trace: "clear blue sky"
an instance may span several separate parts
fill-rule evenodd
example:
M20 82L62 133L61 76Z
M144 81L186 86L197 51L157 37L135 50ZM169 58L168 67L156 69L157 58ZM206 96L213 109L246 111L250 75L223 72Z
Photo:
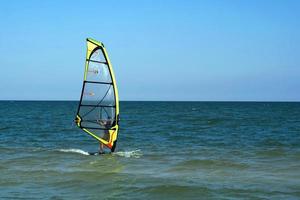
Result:
M265 0L239 1L235 0L201 1L184 0L180 1L139 1L99 1L26 1L9 0L0 2L0 67L1 71L0 86L0 99L35 100L78 100L81 92L86 47L85 38L91 37L103 42L107 48L115 71L121 100L217 100L300 101L300 1L280 0Z

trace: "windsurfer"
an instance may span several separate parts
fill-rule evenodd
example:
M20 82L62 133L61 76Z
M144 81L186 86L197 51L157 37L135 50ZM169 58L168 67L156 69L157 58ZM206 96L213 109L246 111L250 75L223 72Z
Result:
M110 137L109 134L109 130L111 127L111 122L108 118L108 120L101 120L100 119L99 124L105 128L103 137L102 138L107 141L109 141ZM104 145L100 140L99 143L99 154L104 154Z

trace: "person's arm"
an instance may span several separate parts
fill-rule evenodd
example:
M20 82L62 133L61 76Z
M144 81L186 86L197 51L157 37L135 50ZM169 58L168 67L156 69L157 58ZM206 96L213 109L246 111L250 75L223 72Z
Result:
M104 120L98 120L98 123L102 126L104 126L106 124L102 121Z

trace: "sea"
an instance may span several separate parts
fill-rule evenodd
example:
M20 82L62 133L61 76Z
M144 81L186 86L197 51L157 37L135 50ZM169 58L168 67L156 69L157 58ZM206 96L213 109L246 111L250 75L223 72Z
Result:
M0 199L49 199L53 200L68 199L154 199L265 199L292 200L300 199L300 103L292 102L148 102L125 101L120 103L120 129L116 153L92 156L87 153L98 151L98 142L78 128L73 122L77 109L77 101L0 101Z

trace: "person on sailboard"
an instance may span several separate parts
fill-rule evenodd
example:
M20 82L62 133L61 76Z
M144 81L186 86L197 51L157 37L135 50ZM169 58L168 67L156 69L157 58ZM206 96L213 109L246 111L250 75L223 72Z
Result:
M109 141L110 137L109 130L111 127L111 120L109 119L107 120L101 120L100 119L99 124L104 127L104 134L102 138L103 139L107 141ZM100 140L99 143L99 154L103 154L105 153L104 150L104 145Z

